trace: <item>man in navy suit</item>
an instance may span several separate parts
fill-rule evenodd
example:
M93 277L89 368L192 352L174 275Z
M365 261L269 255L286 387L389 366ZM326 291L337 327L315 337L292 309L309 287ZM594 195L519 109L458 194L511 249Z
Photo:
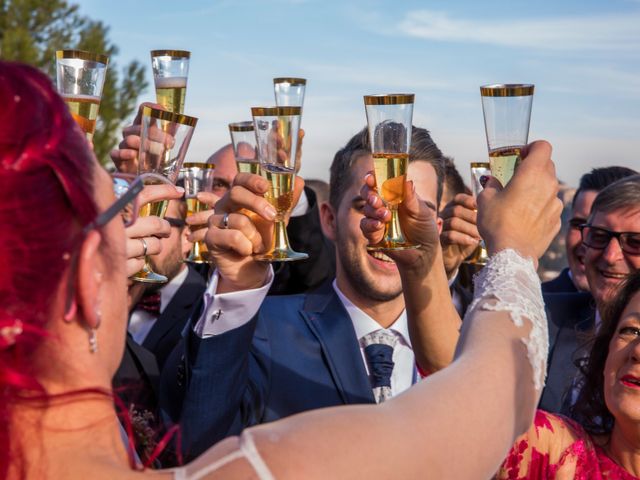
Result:
M571 217L565 238L568 267L564 269L556 278L542 284L542 292L547 293L562 293L589 292L589 287L585 273L584 258L584 249L582 245L579 227L587 221L594 200L600 191L617 180L636 174L634 170L625 167L611 166L610 167L596 168L581 177L578 188L575 193L572 203Z
M442 156L425 129L413 128L408 176L420 197L433 211L434 248L439 254L432 269L432 280L426 290L429 325L415 325L407 320L399 273L393 261L383 253L366 251L367 242L359 227L366 199L360 196L363 179L373 166L366 129L356 135L336 154L331 169L330 202L320 207L323 232L336 244L336 277L313 291L302 295L269 297L262 303L273 277L271 268L253 260L250 255L261 248L260 238L267 223L235 213L224 216L218 209L210 221L207 242L217 261L218 269L205 294L203 314L190 325L184 351L176 351L163 375L161 395L165 400L165 407L181 424L189 456L194 456L225 436L239 433L244 426L273 420L307 410L338 405L381 401L380 388L393 396L403 391L418 379L417 363L425 371L434 371L445 366L452 358L460 321L450 296L437 235L440 223L435 218L442 188ZM248 208L269 220L269 204L260 195L264 179L239 175L236 180L241 182L221 204L220 211L236 212L241 208ZM376 344L371 350L368 339L382 335L393 346ZM383 363L376 352L388 351ZM412 341L419 343L414 353ZM231 199L250 198L242 202Z

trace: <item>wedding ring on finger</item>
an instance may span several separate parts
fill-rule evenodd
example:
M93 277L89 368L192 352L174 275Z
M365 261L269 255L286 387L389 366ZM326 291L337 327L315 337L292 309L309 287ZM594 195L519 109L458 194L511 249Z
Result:
M143 246L143 252L141 256L143 256L143 257L147 255L148 246L147 243L144 238L139 238Z
M222 224L221 228L224 229L228 229L229 227L229 215L228 213L224 213L222 220Z

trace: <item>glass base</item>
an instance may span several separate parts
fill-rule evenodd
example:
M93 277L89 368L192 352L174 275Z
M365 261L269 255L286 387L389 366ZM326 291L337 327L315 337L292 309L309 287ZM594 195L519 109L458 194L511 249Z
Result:
M470 265L476 265L482 267L486 265L488 261L488 254L484 245L482 240L474 252L466 259L462 262Z
M254 256L254 260L265 262L287 262L305 260L309 258L308 254L304 253L296 252L290 249L285 250L277 249L271 252Z
M188 258L182 261L185 263L194 264L211 264L215 262L201 258Z
M142 283L157 284L167 283L168 279L166 276L159 274L153 271L147 261L145 264L141 270L131 277L130 276L131 280Z
M374 245L367 245L366 249L369 251L397 250L417 249L421 245L416 245L405 241L401 242L392 240L384 240Z

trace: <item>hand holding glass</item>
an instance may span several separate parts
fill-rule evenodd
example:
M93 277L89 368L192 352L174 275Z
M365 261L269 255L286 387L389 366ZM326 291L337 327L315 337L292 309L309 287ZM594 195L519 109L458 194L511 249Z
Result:
M368 250L400 250L418 247L406 240L401 230L398 214L398 207L404 198L404 190L412 130L412 117L414 98L414 94L391 94L389 95L369 95L364 97L371 149L373 158L377 192L391 213L391 219L386 224L383 238L378 244L366 246Z
M301 111L301 107L253 107L252 112L261 174L270 183L266 198L276 211L273 246L267 253L255 256L256 260L272 262L302 260L308 258L308 254L296 252L290 247L284 219L293 206L293 197L296 172L295 167Z
M92 140L96 126L96 122L108 65L109 56L77 50L61 50L56 52L57 89L67 104L73 117L86 135L88 140Z
M149 173L158 174L150 179L145 180L145 184L154 184L163 182L175 184L185 157L198 118L173 113L145 106L143 109L141 139L138 161L138 174ZM163 283L167 281L167 277L157 274L152 270L146 257L145 264L142 270L132 277L133 280L146 283ZM143 205L140 211L140 216L157 216L163 219L168 205L168 200Z

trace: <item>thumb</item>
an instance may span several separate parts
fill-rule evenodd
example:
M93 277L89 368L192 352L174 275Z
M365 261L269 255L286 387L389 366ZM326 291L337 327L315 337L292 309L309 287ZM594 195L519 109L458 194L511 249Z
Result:
M493 199L496 194L503 190L503 187L499 180L492 176L489 176L487 181L482 191L477 199L478 207L480 209L482 204Z
M415 187L413 181L409 180L410 181L405 181L404 188L405 193L404 195L404 199L400 205L400 208L407 214L412 217L416 217L418 215L420 208L420 201L419 197L415 191Z

